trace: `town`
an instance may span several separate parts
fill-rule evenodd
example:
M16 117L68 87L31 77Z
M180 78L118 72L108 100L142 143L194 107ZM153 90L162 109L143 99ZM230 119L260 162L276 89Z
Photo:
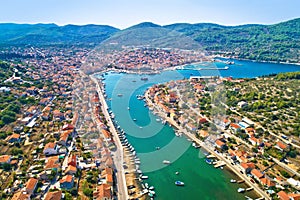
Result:
M194 141L194 146L197 148L201 147L209 153L205 161L209 164L215 163L215 167L227 166L231 171L235 172L242 181L247 183L250 188L254 188L259 195L266 199L295 199L299 198L298 192L300 183L299 164L299 159L295 158L299 156L299 139L297 135L289 135L290 139L283 133L273 134L271 127L266 128L256 121L257 112L253 115L246 115L250 110L250 104L255 103L255 98L249 98L253 102L247 101L242 97L238 98L238 93L245 94L245 88L252 84L256 84L260 87L259 91L263 91L269 82L276 78L261 78L250 80L226 78L222 78L215 76L191 76L190 79L184 80L174 81L164 84L156 85L152 87L147 91L146 96L148 100L148 105L154 109L157 114L164 118L177 129L176 136L184 134ZM286 84L289 88L289 92L296 92L297 88L288 83L295 80L285 80L290 75L280 75L276 77L286 77L277 85ZM230 91L235 91L234 95L235 104L228 100L229 108L226 104L226 98L219 97L225 94L231 95ZM211 96L219 96L217 100L213 101ZM281 107L277 114L285 111ZM265 83L256 83L259 79ZM213 107L218 107L215 114ZM222 115L218 115L221 113L220 109L224 111ZM248 118L254 118L254 121Z

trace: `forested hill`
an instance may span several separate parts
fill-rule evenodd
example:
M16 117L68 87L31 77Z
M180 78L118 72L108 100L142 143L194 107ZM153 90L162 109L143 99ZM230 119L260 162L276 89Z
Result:
M108 38L115 33L119 31L119 29L110 26L104 25L85 25L81 26L77 25L73 25L59 26L55 24L20 24L7 23L3 24L0 24L0 45L47 45L66 44L79 45L99 43Z
M164 26L167 28L181 32L191 37L200 43L203 47L203 48L209 52L230 52L230 55L234 55L240 58L244 58L253 60L276 61L281 61L300 62L300 18L272 25L255 25L255 24L236 26L223 26L216 24L203 23L197 24L175 24Z
M163 26L157 25L150 22L146 22L132 26L124 30L124 32L130 30L131 35L136 35L132 32L136 29L149 28L155 34L164 29L176 31L195 40L208 52L213 54L222 53L229 56L254 60L291 62L296 63L300 63L300 18L272 25L262 25L252 24L236 26L225 26L209 23L200 23L196 24L180 23ZM48 45L59 44L96 45L116 34L122 33L122 30L110 26L96 25L86 25L82 26L74 25L58 26L54 24L38 24L34 25L22 24L0 24L0 45ZM157 28L157 31L152 30Z

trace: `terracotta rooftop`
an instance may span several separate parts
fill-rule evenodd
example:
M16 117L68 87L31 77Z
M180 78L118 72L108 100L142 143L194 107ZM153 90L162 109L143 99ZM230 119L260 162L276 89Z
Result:
M62 192L60 189L59 191L49 192L47 193L45 199L43 200L61 200L62 196Z
M33 190L36 186L38 182L38 180L34 178L30 178L27 183L26 185L26 189Z

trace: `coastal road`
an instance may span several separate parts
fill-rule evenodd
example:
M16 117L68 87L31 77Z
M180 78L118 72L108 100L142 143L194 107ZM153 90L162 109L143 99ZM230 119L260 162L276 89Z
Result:
M162 111L161 111L159 107L151 102L148 91L147 91L145 95L146 101L149 106L153 106L160 116L166 119L169 123L175 127L189 138L195 142L207 151L216 157L220 160L224 161L229 168L237 175L242 179L256 191L260 196L265 198L266 199L271 199L262 189L258 187L258 185L252 183L246 175L241 173L239 168L236 166L231 165L231 161L227 159L223 156L215 152L210 148L203 142L198 139L195 135L189 132L184 128L180 126L172 119L166 116L166 114Z
M126 183L125 175L123 165L123 146L122 146L115 127L108 112L108 107L106 102L101 88L98 81L95 77L91 76L90 75L91 80L96 84L97 90L98 93L102 111L107 121L110 128L110 132L112 133L114 140L115 144L117 148L116 152L112 153L115 166L117 171L116 175L117 181L118 195L118 199L123 200L129 199Z

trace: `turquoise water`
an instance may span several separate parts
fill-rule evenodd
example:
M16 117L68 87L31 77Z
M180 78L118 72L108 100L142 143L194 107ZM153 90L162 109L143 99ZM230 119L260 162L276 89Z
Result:
M233 176L226 170L215 169L204 161L204 155L199 149L195 149L185 137L176 137L172 128L167 125L163 125L158 117L155 116L148 108L144 106L145 102L137 99L136 95L143 94L146 89L153 84L166 82L172 80L187 78L191 75L216 75L238 77L254 77L274 73L293 71L299 71L300 67L292 65L257 63L246 61L239 61L235 60L236 65L230 65L228 70L222 70L218 71L210 70L203 70L199 71L191 70L169 71L164 72L158 75L141 75L127 74L109 73L105 75L106 91L109 99L108 104L115 115L115 120L127 134L128 141L133 145L141 162L140 168L149 178L146 182L155 187L155 191L159 200L178 199L245 199L245 195L255 197L253 193L238 194L236 190L242 185L235 184L231 184L230 180ZM186 183L184 187L178 187L174 183L177 179ZM164 160L172 161L170 165L166 165L161 162ZM224 63L217 63L217 67L224 67ZM149 81L142 81L140 77L147 77ZM160 150L155 149L160 146ZM178 176L174 173L178 171Z

